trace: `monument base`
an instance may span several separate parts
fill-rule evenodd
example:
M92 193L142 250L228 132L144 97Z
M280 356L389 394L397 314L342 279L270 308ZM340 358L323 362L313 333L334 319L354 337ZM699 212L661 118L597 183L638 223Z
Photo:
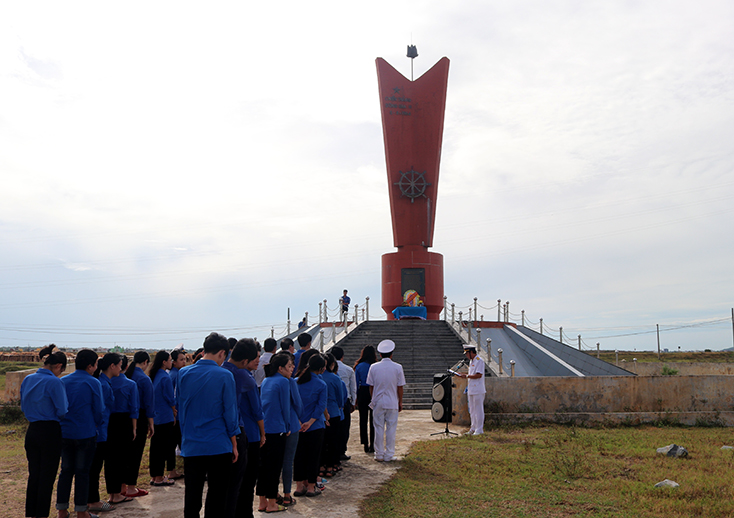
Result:
M390 320L395 320L391 312L397 307L403 305L405 293L412 289L417 293L427 310L427 320L438 320L444 305L443 256L438 253L429 252L423 246L405 246L399 248L397 252L382 255L382 307Z

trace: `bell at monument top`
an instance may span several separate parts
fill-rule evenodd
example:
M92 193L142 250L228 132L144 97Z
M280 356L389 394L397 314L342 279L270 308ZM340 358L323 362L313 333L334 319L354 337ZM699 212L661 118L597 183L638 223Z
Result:
M376 60L386 161L394 243L396 247L416 245L427 248L432 246L447 88L449 63L448 58L444 57L414 82L404 76L382 58Z

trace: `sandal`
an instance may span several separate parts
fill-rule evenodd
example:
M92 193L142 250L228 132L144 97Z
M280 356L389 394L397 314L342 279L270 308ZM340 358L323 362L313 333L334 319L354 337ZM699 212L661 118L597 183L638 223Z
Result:
M115 505L127 502L130 502L134 499L126 496L121 500L117 501L110 500L106 501L110 504Z
M317 488L315 488L313 492L307 492L305 496L309 497L313 497L321 495L323 493Z
M300 490L296 490L293 494L295 496L304 496L307 494L307 490L306 489L299 491Z
M291 496L285 496L287 497L283 497L282 505L287 506L294 505L298 502Z
M287 509L286 507L282 505L278 505L277 509L275 510L269 510L265 509L263 512L267 513L271 513L278 512L286 511Z
M111 511L115 509L114 505L113 507L109 502L102 502L102 505L98 507L88 507L88 511L91 513L92 512L104 512Z

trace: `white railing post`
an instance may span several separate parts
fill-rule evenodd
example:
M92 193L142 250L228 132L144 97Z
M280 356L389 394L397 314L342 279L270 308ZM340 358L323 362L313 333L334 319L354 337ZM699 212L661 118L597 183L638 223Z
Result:
M501 307L502 307L501 303L501 299L498 299L498 306L497 304L498 309L498 313L497 322L501 322L502 321L501 316Z
M355 321L354 322L356 326L358 323L358 306L359 305L355 304L355 312L354 317Z
M472 310L471 305L468 310L468 321L471 322L472 320Z
M308 312L305 312L305 326L308 326Z
M597 345L597 359L601 358L600 357L600 343L595 344Z
M468 339L468 344L471 344L472 338L472 322L471 318L470 318L467 323Z
M503 351L500 347L497 352L498 352L498 356L499 374L501 375L503 372L502 357Z
M563 343L563 326L559 327L559 340L562 344Z
M446 321L448 320L447 309L447 296L445 296L443 297L444 305L444 321Z
M290 319L288 320L287 321L287 335L290 335L291 331L291 323Z
M506 313L505 322L509 322L510 320L510 310L509 312L510 301L507 301L506 304Z
M510 360L511 370L511 377L514 377L515 375L515 360Z
M328 322L327 302L327 300L325 299L323 300L324 318L324 322Z
M369 297L366 297L366 304L365 302L366 308L366 317L363 318L363 320L369 321Z
M481 328L477 328L476 330L477 334L477 338L476 343L477 343L477 347L478 353L481 349Z
M539 319L540 327L540 334L543 335L543 318L541 318Z
M578 335L578 350L580 351L582 350L581 345L581 335Z
M451 309L452 313L451 315L451 319L452 325L455 321L455 303L451 303Z
M491 338L487 338L486 341L487 352L489 361L491 362Z
M319 349L322 353L323 352L324 344L324 331L322 328L320 331L320 340Z
M525 310L523 310L521 311L522 323L523 328L525 325Z
M477 311L477 297L474 297L474 321L476 327Z
M274 338L274 327L271 327L271 338Z
M322 322L322 302L319 302L319 326Z

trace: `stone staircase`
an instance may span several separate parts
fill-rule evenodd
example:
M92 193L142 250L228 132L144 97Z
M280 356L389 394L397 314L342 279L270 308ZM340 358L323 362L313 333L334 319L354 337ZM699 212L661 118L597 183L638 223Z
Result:
M344 363L352 367L364 346L369 345L375 346L384 339L391 339L397 345L392 359L403 366L407 384L403 396L403 408L408 409L430 409L432 402L431 392L434 374L444 372L463 358L462 342L444 321L401 320L403 321L374 321L364 322L337 344L345 350Z

